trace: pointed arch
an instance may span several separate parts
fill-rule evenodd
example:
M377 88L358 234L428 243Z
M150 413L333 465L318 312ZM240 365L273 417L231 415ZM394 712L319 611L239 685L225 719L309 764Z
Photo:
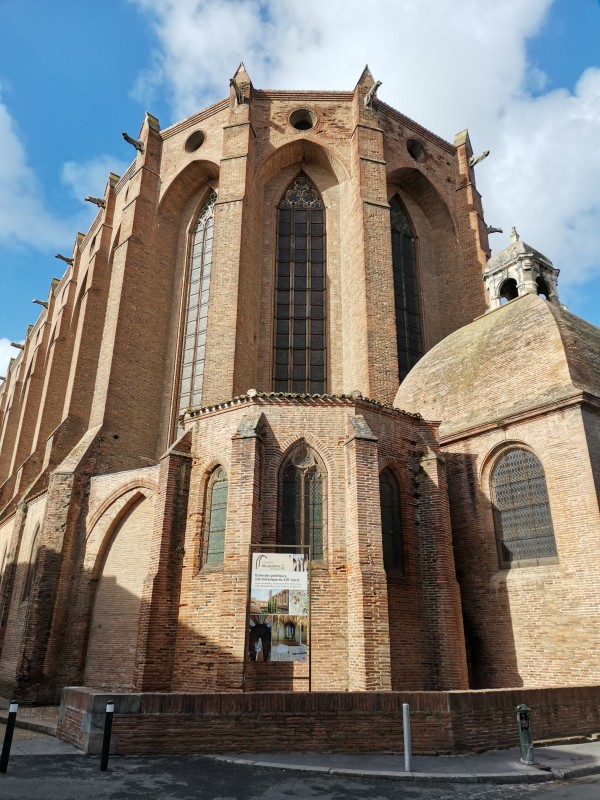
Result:
M279 504L278 537L279 543L283 545L300 546L310 545L312 561L321 561L325 559L326 543L326 487L327 483L325 466L317 453L302 440L291 449L281 466L279 476Z
M185 324L183 334L183 344L179 385L179 402L178 407L180 416L188 407L201 405L203 387L206 340L212 257L214 218L216 195L215 191L211 189L199 215L193 231L186 293L187 297Z
M205 510L202 536L200 565L219 566L223 563L224 557L225 539L228 493L228 478L225 469L221 466L217 466L212 472L207 483L205 501Z
M389 573L404 572L404 549L401 513L399 484L393 471L388 467L380 472L379 481L383 558L385 571Z
M326 289L325 206L317 189L305 173L301 170L284 192L277 209L276 291L273 366L273 387L275 391L324 394L326 390Z
M85 684L118 690L130 690L134 687L136 665L138 660L138 632L144 599L144 587L150 569L154 514L154 499L136 489L113 519L97 551L88 555L96 561L89 577L89 600L91 604L91 614L86 615L88 623L84 678ZM108 636L111 646L107 648Z
M415 237L406 212L399 196L395 194L390 201L391 232L392 240L392 258L399 376L401 381L423 354L419 291L417 273Z

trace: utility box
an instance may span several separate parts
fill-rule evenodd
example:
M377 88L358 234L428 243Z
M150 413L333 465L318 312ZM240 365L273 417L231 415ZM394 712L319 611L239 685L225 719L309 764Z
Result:
M533 743L531 729L531 709L524 704L519 704L516 709L517 713L518 730L521 753L521 762L530 765L534 764Z

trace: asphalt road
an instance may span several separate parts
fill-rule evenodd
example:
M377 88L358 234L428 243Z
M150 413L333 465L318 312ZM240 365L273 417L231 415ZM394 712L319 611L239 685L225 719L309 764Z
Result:
M188 800L199 798L210 800L391 800L562 800L597 800L600 796L600 777L548 784L530 785L446 784L412 784L391 779L347 777L232 764L201 757L111 758L108 772L100 773L98 758L60 755L56 756L12 756L7 774L0 774L0 799L5 800L80 800L85 797L95 800L135 800L140 797L156 800Z

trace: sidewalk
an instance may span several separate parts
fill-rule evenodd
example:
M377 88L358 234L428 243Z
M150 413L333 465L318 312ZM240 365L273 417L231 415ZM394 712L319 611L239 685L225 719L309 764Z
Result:
M480 754L460 756L412 756L412 772L404 772L404 757L392 755L326 755L304 754L293 755L247 754L228 754L212 757L221 760L241 764L251 764L257 766L321 772L352 776L377 776L417 782L484 783L506 784L511 783L538 783L561 779L571 779L600 773L600 742L586 742L534 748L536 766L527 766L519 762L520 752L517 748Z
M527 766L519 762L519 748L462 756L412 756L412 772L404 772L404 756L396 755L237 754L209 755L213 760L255 766L352 776L387 777L405 781L424 782L473 783L505 784L510 783L536 783L600 774L600 741L572 742L534 748L536 766ZM26 708L19 708L11 756L70 755L81 754L79 750L64 742L55 738L58 709L54 707ZM0 711L0 746L3 739L7 711Z
M35 707L19 706L17 715L16 726L20 728L47 734L49 736L56 736L56 731L58 719L58 706L49 706ZM0 697L0 724L6 723L8 716L8 702Z

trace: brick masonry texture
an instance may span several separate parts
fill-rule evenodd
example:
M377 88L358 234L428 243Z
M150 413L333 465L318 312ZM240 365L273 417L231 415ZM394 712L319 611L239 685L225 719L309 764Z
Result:
M161 753L260 752L403 753L402 704L409 703L411 710L411 737L413 752L419 754L465 753L514 745L516 737L516 706L523 701L533 709L532 730L535 741L564 736L588 735L595 731L599 712L600 691L598 687L503 690L472 692L368 692L338 693L270 692L234 694L129 694L124 696L100 693L84 687L66 689L61 706L58 727L59 735L89 753L100 753L107 699L116 701L111 747L122 755Z
M585 708L580 727L598 728L599 641L600 331L557 305L527 294L489 313L482 275L491 253L466 130L448 143L377 99L364 103L374 81L367 68L353 91L328 92L256 90L242 65L235 76L240 91L166 129L147 113L138 135L144 146L123 176L108 175L104 203L89 231L76 237L70 267L49 288L48 305L29 329L0 389L0 694L35 703L57 702L66 686L130 693L131 715L116 716L115 729L121 753L181 748L180 722L190 731L189 747L198 748L202 731L210 730L215 749L237 749L247 728L249 749L259 749L259 732L276 728L283 748L399 749L398 704L411 693L420 752L448 752L513 742L513 704L539 703L539 724L548 735L576 731L575 714ZM282 504L281 465L300 441L313 450L324 472L324 558L311 564L310 663L246 662L250 548L277 546ZM312 181L324 204L326 253L326 394L273 394L277 205L300 170ZM547 563L500 569L490 493L490 475L498 456L514 445L535 452L545 471L558 557ZM193 231L211 192L217 193L201 403L178 419ZM423 357L399 386L389 200L399 196L414 235ZM404 568L385 571L378 478L384 468L394 473L399 491ZM208 484L217 466L228 476L228 493L223 564L204 563ZM79 724L95 726L100 696L68 689L61 734L81 744ZM310 110L314 126L294 129L289 116L300 109ZM389 727L389 742L371 734Z

